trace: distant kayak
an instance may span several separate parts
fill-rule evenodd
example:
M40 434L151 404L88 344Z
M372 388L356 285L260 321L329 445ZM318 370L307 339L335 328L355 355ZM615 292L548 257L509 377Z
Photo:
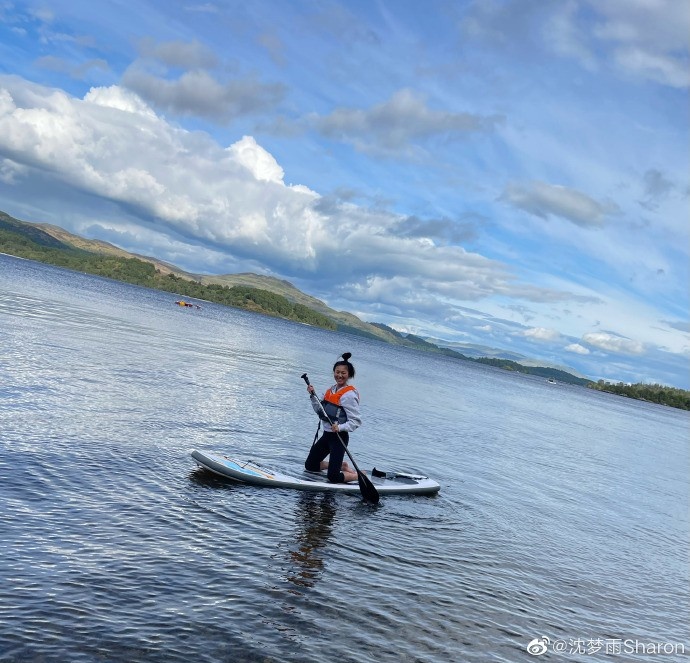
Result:
M325 472L314 473L303 471L297 476L291 476L272 469L253 461L246 461L207 451L194 450L191 455L199 466L216 474L237 482L258 486L293 489L307 491L360 493L360 488L357 482L347 483L332 483L327 481ZM440 490L440 485L435 481L425 476L403 473L387 473L375 471L367 474L380 494L410 495L435 494Z
M198 309L202 308L198 305L193 304L182 300L178 301L174 303L182 307L195 307Z

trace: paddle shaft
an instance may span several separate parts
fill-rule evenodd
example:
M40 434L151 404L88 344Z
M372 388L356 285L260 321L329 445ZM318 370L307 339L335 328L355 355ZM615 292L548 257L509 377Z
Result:
M352 463L358 477L359 486L363 497L366 501L370 501L377 504L379 500L379 494L375 487L368 478L358 467L351 453L341 437L338 431L333 431L336 435ZM334 423L329 417L322 404L317 398L320 410L327 422L333 427ZM301 376L307 385L310 386L310 382L306 373Z
M340 435L338 431L332 431L335 432L338 439L341 443L345 451L352 462L353 466L358 474L362 473L357 466L347 446L344 442ZM318 401L320 409L324 417L329 424L333 427L334 423L328 416L323 407L322 403ZM306 374L304 374L300 377L302 377L308 386L310 386L310 381Z

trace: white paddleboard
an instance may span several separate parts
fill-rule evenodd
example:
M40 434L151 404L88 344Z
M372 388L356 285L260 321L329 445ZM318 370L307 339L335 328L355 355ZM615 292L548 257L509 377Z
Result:
M243 461L213 452L194 450L191 455L198 465L216 474L235 481L252 485L312 491L325 491L359 493L360 489L357 481L349 483L332 483L326 480L324 472L313 473L304 471L299 477L290 476L252 461ZM368 472L367 475L380 494L405 494L416 495L437 493L440 489L440 485L429 477L402 473L389 473L383 477L372 476Z

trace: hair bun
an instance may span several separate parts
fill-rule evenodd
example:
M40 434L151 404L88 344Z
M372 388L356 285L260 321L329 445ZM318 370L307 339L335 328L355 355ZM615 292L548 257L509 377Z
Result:
M342 355L343 360L347 362L351 358L352 354L348 352L344 353Z

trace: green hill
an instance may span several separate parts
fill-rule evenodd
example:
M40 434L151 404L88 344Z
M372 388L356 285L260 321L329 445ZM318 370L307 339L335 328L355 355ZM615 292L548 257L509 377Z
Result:
M329 318L335 322L338 330L384 341L388 343L403 344L390 328L365 322L353 314L342 311L337 311L327 306L324 302L301 291L287 281L268 276L249 273L240 273L225 275L197 275L193 277L205 284L217 284L231 286L248 286L262 289L284 297L290 301L303 305Z
M249 310L333 330L337 329L337 325L332 319L302 304L290 301L275 293L245 285L227 286L216 284L205 285L190 275L172 266L154 259L129 253L104 242L93 241L78 237L54 226L24 223L0 212L0 252L160 290L171 292L184 296Z
M418 350L484 364L505 370L514 371L611 392L630 397L690 410L690 392L660 385L595 383L583 376L577 376L553 366L542 366L518 356L520 363L510 358L495 356L467 356L452 348L454 344L435 339L426 339L410 334L403 334L381 323L366 323L351 313L333 310L323 302L302 292L287 281L268 276L246 273L219 276L191 274L156 258L131 253L106 242L83 238L54 225L23 222L0 211L0 252L169 292L309 324L331 330L336 330Z
M252 288L269 292L284 298L295 305L303 306L332 321L333 325L327 326L343 332L360 335L394 344L405 344L388 328L384 326L380 327L363 321L353 314L332 309L323 302L302 292L287 281L268 276L248 273L221 275L192 274L170 264L152 257L128 252L104 241L87 239L69 232L58 226L20 221L0 211L0 228L14 232L43 246L67 250L78 250L99 255L127 259L134 258L153 265L160 274L173 276L184 281L199 283L206 286L216 286ZM192 296L190 292L180 285L178 294ZM15 255L21 255L6 247L2 251ZM33 259L42 260L39 256L34 256Z
M188 297L206 300L307 323L388 343L465 360L477 361L505 369L557 378L562 381L584 384L589 380L574 377L566 372L542 367L525 367L513 361L488 357L469 357L455 350L411 334L402 334L385 324L364 322L353 314L328 307L324 302L301 291L287 281L269 276L246 273L219 275L192 274L170 264L152 257L131 253L104 241L87 239L69 232L55 225L23 222L0 211L0 251L23 257L167 291Z
M353 314L328 307L324 302L301 291L287 281L269 276L246 273L219 275L192 274L152 257L131 253L104 241L87 239L71 233L55 225L23 222L0 211L0 251L15 255L175 293L290 319L423 351L441 354L460 359L472 359L452 349L439 346L413 334L402 334L384 324L365 322ZM513 365L501 367L516 370Z

